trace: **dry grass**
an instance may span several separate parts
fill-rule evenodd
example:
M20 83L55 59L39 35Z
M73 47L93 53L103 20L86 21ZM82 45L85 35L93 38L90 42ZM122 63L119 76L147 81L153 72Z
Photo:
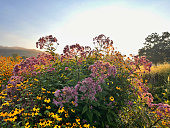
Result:
M157 65L159 66L152 66L151 68L151 72L149 73L153 74L157 74L155 73L162 74L170 74L170 64L166 63L162 64Z

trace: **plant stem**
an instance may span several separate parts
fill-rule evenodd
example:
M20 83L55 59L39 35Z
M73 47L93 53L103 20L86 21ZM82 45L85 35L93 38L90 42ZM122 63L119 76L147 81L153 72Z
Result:
M157 121L150 126L149 127L149 128L153 128L151 127L153 126L157 123L159 123L157 122L161 120L161 119L160 117Z

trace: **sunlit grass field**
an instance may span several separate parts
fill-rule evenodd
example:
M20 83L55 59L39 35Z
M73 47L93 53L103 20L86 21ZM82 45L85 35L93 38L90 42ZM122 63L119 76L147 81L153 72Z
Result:
M166 63L162 64L158 64L157 66L153 65L151 68L151 72L149 73L154 74L158 73L161 74L166 74L164 73L170 74L170 63Z

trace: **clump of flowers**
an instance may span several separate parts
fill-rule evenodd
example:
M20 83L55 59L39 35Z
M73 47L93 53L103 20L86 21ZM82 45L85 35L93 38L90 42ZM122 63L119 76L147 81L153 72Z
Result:
M150 72L152 64L146 57L132 56L132 60L119 52L114 50L113 41L104 35L102 34L94 38L94 43L96 46L94 50L87 46L81 46L77 44L65 47L62 54L56 58L54 51L57 49L53 47L54 44L59 45L56 38L52 36L52 35L40 38L36 43L36 47L40 47L40 49L46 49L49 53L40 54L36 57L31 57L21 61L14 66L13 70L13 74L5 85L1 85L0 100L1 105L0 108L0 126L3 127L52 127L56 128L61 127L81 127L88 128L103 127L101 128L110 127L138 127L169 126L169 121L170 105L163 103L154 104L154 98L150 92L147 82L143 81L142 76L146 71ZM1 67L1 72L0 76L6 76ZM2 79L0 85L4 81L8 79Z
M94 65L89 66L89 70L91 70L92 74L91 72L91 76L94 78L97 78L97 81L100 82L104 82L104 79L112 75L115 76L116 74L116 67L115 66L111 66L109 62L105 63L102 62L102 61L98 61L93 64Z
M40 73L40 70L47 67L51 67L52 66L52 62L53 62L55 58L50 54L46 53L41 53L43 54L40 54L36 57L30 57L25 59L27 60L23 60L20 64L15 65L14 69L13 71L14 75L37 75L35 74ZM49 69L52 70L52 69L53 68Z
M113 41L108 38L110 37L106 37L104 34L100 34L100 35L95 37L94 39L93 37L93 44L97 46L95 47L96 49L92 51L98 56L99 55L105 56L106 54L106 56L110 54L113 54L114 49L113 45Z
M81 63L83 59L91 55L92 52L90 47L88 46L84 46L86 47L82 46L78 45L80 44L76 44L74 45L70 45L72 46L67 45L64 47L63 54L61 54L61 62L63 62L63 59L67 59L65 60L70 59L77 59L75 60L79 63Z
M48 35L50 36L42 37L37 41L39 42L36 42L36 47L38 48L39 45L40 49L45 49L47 53L48 52L51 53L52 55L56 54L53 52L57 49L55 48L57 47L53 46L55 42L56 45L59 45L59 43L57 43L57 41L56 37L53 37L52 35Z
M79 104L77 104L78 100L78 95L79 97L81 93L81 95L80 99L82 100L86 99L93 100L98 100L95 97L96 93L98 92L102 92L102 89L100 85L99 84L104 82L104 80L108 77L112 75L115 76L116 72L116 68L108 63L103 63L102 61L98 61L94 63L94 65L89 66L89 70L92 70L91 77L85 78L82 82L78 82L78 84L74 87L64 87L63 89L59 90L56 91L54 95L56 96L58 100L53 99L54 103L57 105L63 106L63 103L68 103L73 99L76 106ZM97 79L97 80L94 79L98 78Z

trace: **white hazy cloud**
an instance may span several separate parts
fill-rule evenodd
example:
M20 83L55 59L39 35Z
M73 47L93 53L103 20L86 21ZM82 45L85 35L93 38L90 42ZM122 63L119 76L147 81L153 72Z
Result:
M17 34L10 32L12 33L8 32L1 32L0 30L1 40L0 45L7 46L16 46L20 47L31 48L30 45L30 40L26 38L24 38L24 37Z
M94 37L100 34L104 34L114 41L117 48L117 50L121 51L124 54L131 54L129 53L137 54L138 50L138 49L142 48L146 37L150 34L154 32L161 34L162 32L170 30L170 24L169 26L170 20L166 19L160 15L148 10L133 8L121 7L120 7L112 5L106 7L88 10L83 12L81 12L75 15L65 24L59 28L56 29L56 33L55 34L59 40L60 41L64 43L59 47L64 47L64 45L68 44L79 43L83 45L87 45L91 46L93 37Z

